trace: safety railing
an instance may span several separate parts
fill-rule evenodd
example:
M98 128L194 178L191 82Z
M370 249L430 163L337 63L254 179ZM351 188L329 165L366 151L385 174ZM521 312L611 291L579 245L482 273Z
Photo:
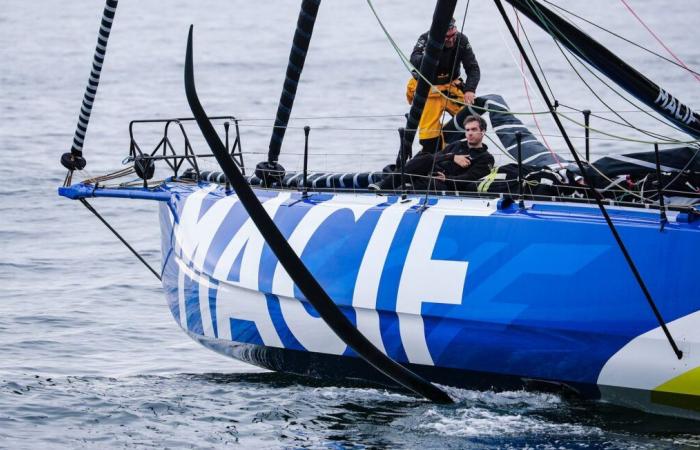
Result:
M174 177L178 177L185 162L198 176L200 172L199 158L210 158L214 155L210 153L196 153L193 147L184 124L188 122L194 122L195 118L174 118L170 119L154 119L132 120L129 125L129 135L130 139L129 156L125 159L125 163L134 162L138 160L148 163L159 161L164 161L171 169ZM214 122L222 122L224 130L224 143L233 160L245 175L245 168L238 120L233 116L214 116L209 118ZM163 135L153 149L145 152L137 141L135 134L135 126L144 124L163 124ZM176 150L173 140L173 133L177 133L182 142L181 151ZM232 135L231 124L233 124L233 137ZM144 180L145 185L148 180Z

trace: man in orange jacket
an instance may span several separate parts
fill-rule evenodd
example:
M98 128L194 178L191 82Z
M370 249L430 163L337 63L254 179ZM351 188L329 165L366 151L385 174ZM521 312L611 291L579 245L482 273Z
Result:
M462 108L461 101L467 104L474 104L475 92L480 79L480 69L472 48L466 36L457 30L453 18L446 35L443 49L440 55L435 78L428 81L433 85L429 93L419 124L419 141L423 147L423 151L432 153L441 150L444 142L441 132L442 128L441 119L443 111L447 110L448 114L454 115ZM427 32L420 36L414 48L410 58L411 62L416 69L420 68L428 38ZM414 78L409 80L406 93L409 105L413 100L418 81L418 74L414 74ZM461 65L464 69L466 74L466 82L460 79Z

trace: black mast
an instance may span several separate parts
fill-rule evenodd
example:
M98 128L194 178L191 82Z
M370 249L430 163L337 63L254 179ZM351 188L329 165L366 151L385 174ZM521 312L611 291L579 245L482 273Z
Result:
M445 37L456 6L457 0L438 0L435 8L431 26L429 32L426 48L419 70L420 74L413 101L408 115L405 129L404 140L407 145L409 151L414 139L418 126L430 89L430 85L426 79L432 81L435 77L440 54L444 46Z
M531 20L572 52L604 74L626 91L664 117L680 129L696 139L700 138L700 116L689 107L639 72L591 37L535 0L505 0Z
M259 163L256 169L256 174L262 180L264 185L268 185L284 174L284 169L277 163L286 130L292 110L297 88L311 39L316 18L321 0L303 0L301 6L289 58L286 74L270 141L267 161Z

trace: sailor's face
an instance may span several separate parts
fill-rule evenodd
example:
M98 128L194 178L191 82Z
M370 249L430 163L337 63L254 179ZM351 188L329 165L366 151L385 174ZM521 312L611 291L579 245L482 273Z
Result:
M481 144L483 139L484 133L480 128L478 121L469 121L465 126L465 133L469 146L475 147L479 147Z
M446 36L445 37L445 47L448 48L452 48L455 44L457 36L457 31L456 27L450 27L447 32Z

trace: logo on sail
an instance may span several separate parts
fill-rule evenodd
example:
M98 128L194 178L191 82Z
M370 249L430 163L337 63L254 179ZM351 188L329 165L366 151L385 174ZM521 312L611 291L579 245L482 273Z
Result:
M682 103L672 95L663 89L659 88L659 94L655 101L661 108L669 112L676 119L688 125L697 121L695 117L695 112L687 106Z

